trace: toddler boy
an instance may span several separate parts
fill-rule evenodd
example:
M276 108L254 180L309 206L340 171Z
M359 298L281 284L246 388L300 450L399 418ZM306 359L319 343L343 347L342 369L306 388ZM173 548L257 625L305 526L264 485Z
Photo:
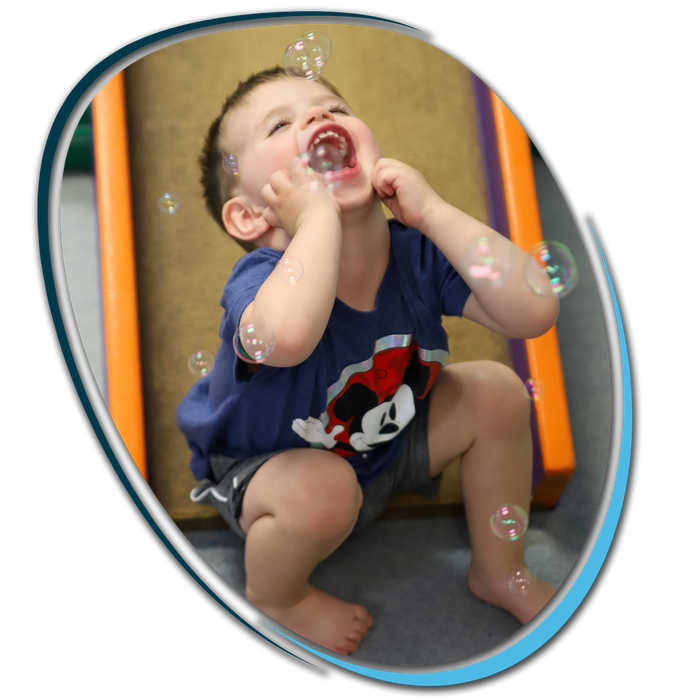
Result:
M508 571L524 566L524 537L508 542L495 536L488 521L504 503L514 503L529 511L532 461L529 401L522 381L507 366L487 361L447 364L448 345L441 315L463 316L509 337L536 337L551 328L559 314L557 298L533 293L522 281L529 256L490 228L441 200L415 168L383 156L372 132L326 79L309 82L276 68L256 74L239 85L210 129L201 160L207 207L217 222L249 252L235 265L222 297L221 342L213 371L194 386L178 408L177 420L193 453L191 468L201 482L191 494L194 501L215 505L236 533L245 539L246 597L277 621L314 642L344 654L355 651L373 622L365 607L337 599L307 583L312 570L353 532L377 518L393 495L405 491L436 495L442 468L459 455L464 503L473 554L466 582L475 596L507 610L524 624L541 609L556 591L542 578L527 596L516 595L503 585ZM510 264L509 277L498 287L474 284L464 264L468 246L485 235L492 252ZM273 332L275 347L261 365L240 360L233 346L235 330L252 322ZM330 144L342 157L341 169L332 174L337 187L328 189L304 164L301 156L322 144ZM292 285L273 272L278 262L288 256L302 264L303 276ZM237 155L239 175L228 175L221 164L228 153ZM396 218L385 218L382 202Z

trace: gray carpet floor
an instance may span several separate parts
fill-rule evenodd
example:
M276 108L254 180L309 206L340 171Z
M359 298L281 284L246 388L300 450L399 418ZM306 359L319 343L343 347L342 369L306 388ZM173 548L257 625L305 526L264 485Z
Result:
M360 534L350 538L315 570L311 582L337 596L367 605L376 621L354 658L382 665L419 666L459 661L501 642L521 628L512 616L471 596L464 581L471 553L464 517L445 517L377 522ZM526 547L527 565L558 588L564 581L585 543L595 515L607 465L610 434L611 404L608 350L598 295L577 227L554 180L541 158L534 160L544 237L567 244L576 257L581 281L575 291L562 301L558 328L578 470L554 510L532 513ZM98 289L96 229L91 178L85 175L66 175L63 192L63 245L69 285L80 333L99 385L104 386ZM239 590L244 590L243 545L229 531L185 532L188 539L228 583Z

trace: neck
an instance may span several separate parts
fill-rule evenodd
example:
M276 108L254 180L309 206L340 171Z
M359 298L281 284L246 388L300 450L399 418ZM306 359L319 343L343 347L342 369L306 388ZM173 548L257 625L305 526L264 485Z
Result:
M343 239L337 293L338 297L352 307L367 311L373 308L377 293L388 264L390 251L390 237L389 226L379 199L375 194L369 205L362 209L343 212L342 219Z

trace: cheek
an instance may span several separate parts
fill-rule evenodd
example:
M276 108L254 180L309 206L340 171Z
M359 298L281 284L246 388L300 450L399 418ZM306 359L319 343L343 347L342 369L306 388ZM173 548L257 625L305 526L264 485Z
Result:
M373 143L375 151L376 154L378 159L383 157L382 156L382 152L380 147L376 139L372 136Z
M362 157L374 162L375 162L382 157L382 153L378 143L372 133L367 129L366 129L358 135L361 147L360 149Z
M362 143L370 147L371 150L380 151L379 146L376 138L370 128L365 123L361 123L357 126L356 126L354 131Z
M282 168L278 167L278 153L269 153L259 154L257 158L247 160L244 180L249 191L258 193L259 195L264 186L268 184L271 174Z
M263 154L260 165L267 182L271 174L280 170L288 170L290 162L293 157L297 155L297 148L294 143L282 142L279 140L273 147Z

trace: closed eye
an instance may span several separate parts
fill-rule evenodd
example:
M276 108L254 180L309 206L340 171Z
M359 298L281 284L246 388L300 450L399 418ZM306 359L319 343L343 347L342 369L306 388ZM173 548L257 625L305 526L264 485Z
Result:
M341 113L345 115L349 115L349 109L344 105L339 103L335 103L328 107L328 111L332 113Z
M287 125L291 122L286 119L279 119L278 121L274 122L272 126L270 127L268 135L270 136L274 134L277 130L283 126Z

